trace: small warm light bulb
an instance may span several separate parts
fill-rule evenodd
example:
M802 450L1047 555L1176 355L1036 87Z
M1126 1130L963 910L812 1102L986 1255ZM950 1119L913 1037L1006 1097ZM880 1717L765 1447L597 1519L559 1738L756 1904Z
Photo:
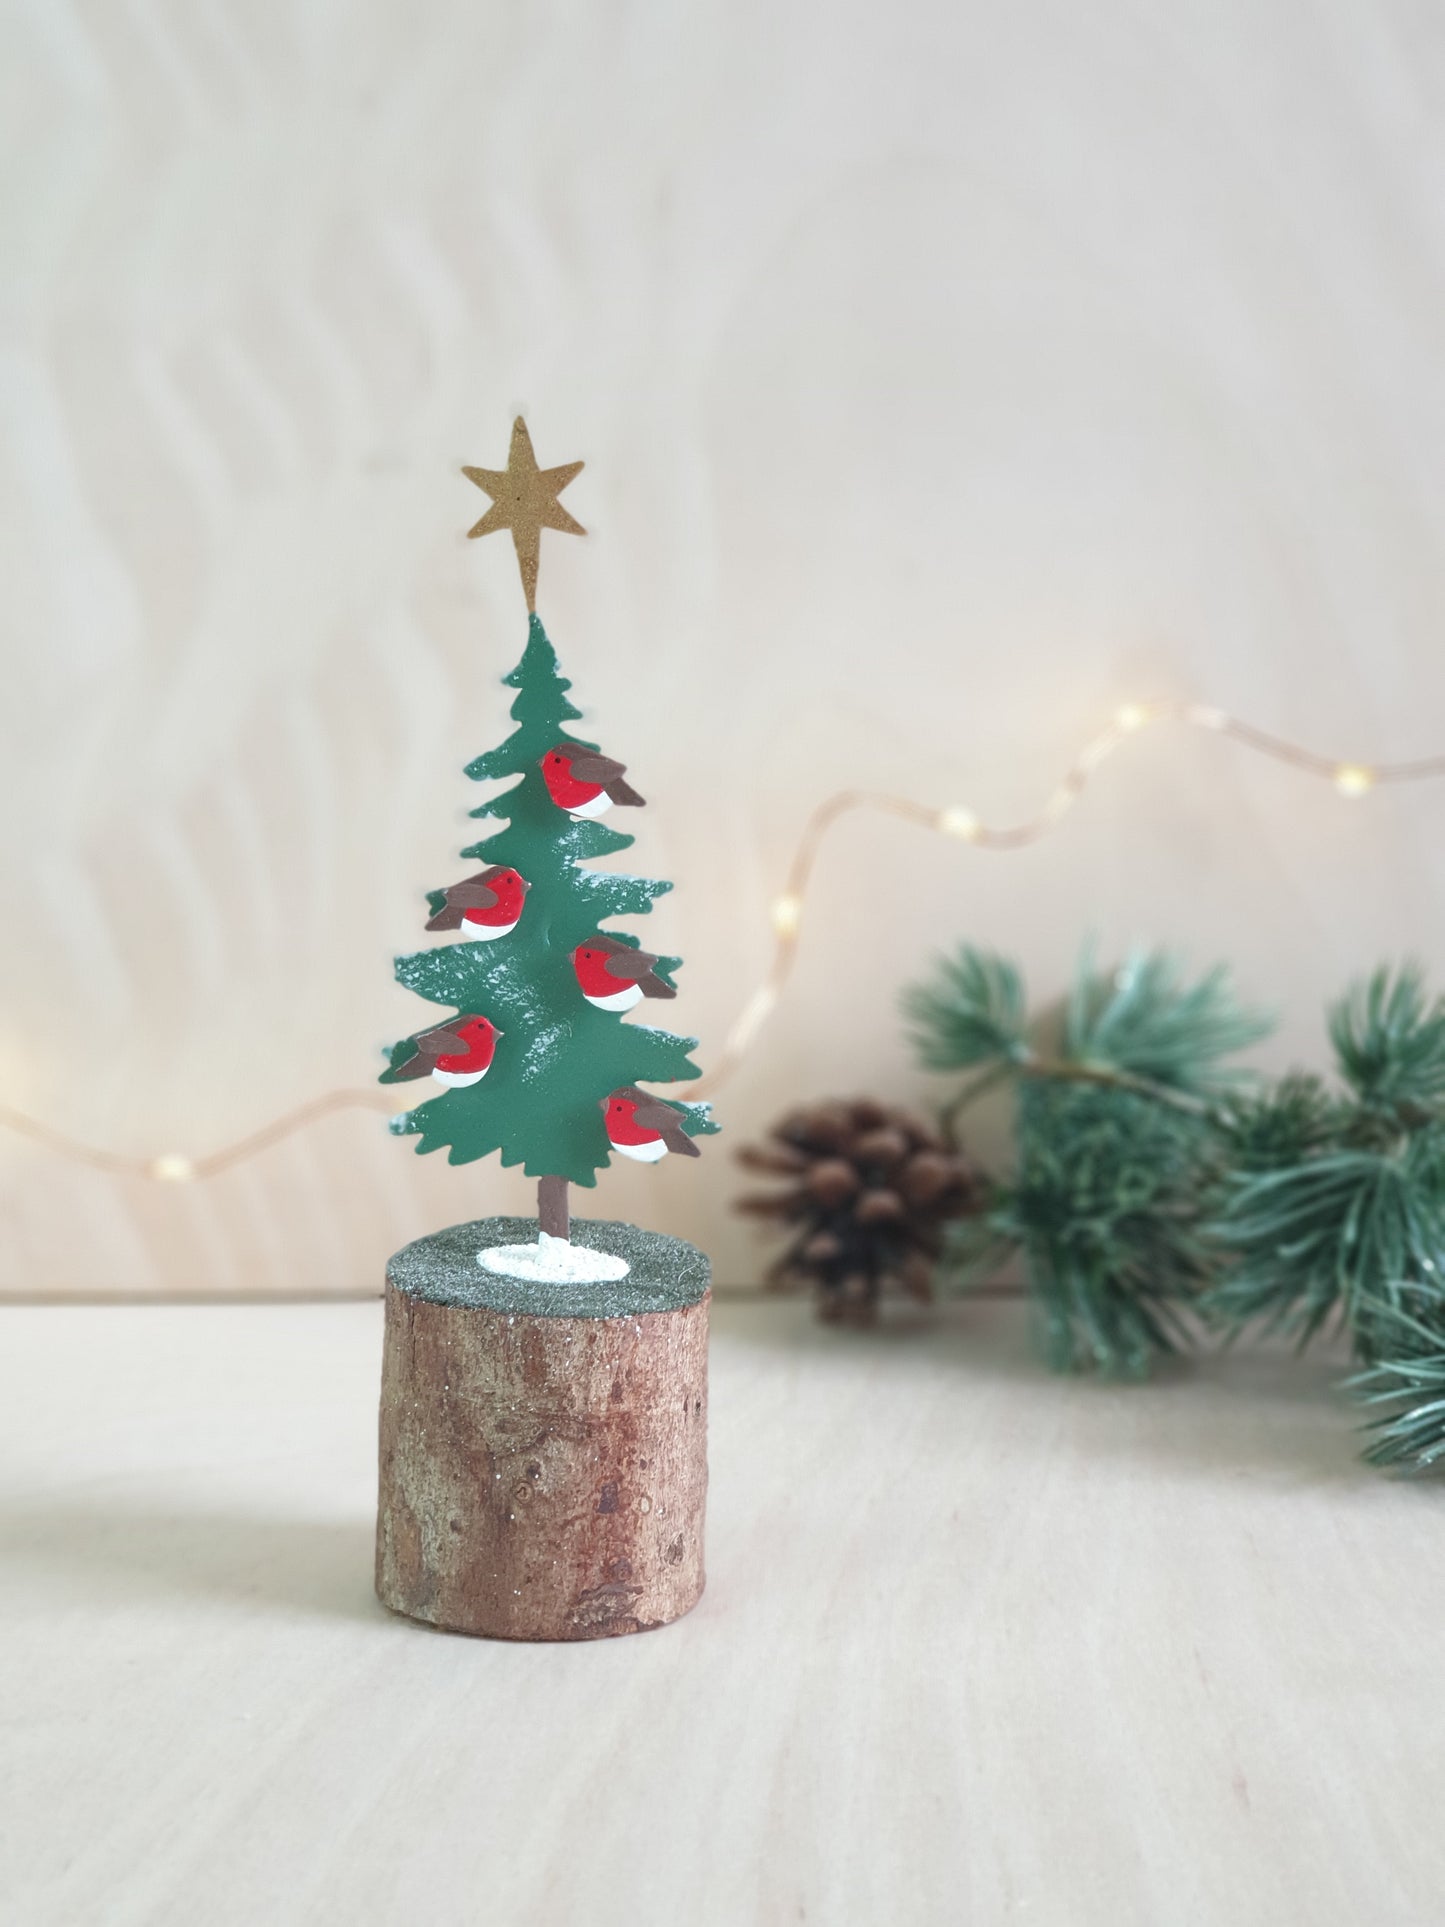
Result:
M183 1154L172 1152L158 1155L150 1164L149 1173L154 1179L165 1182L187 1182L195 1177L195 1168L191 1159Z
M975 812L960 806L949 806L940 811L936 819L936 827L941 832L967 842L977 841L983 827Z
M787 893L775 901L772 910L772 919L775 931L780 937L789 938L796 936L800 925L802 906L799 897Z
M1150 719L1150 711L1144 704L1130 703L1120 707L1116 713L1115 722L1117 729L1126 732L1133 732L1145 726Z
M1343 796L1352 799L1362 797L1374 787L1376 778L1373 771L1365 765L1343 764L1336 768L1333 779L1337 791Z

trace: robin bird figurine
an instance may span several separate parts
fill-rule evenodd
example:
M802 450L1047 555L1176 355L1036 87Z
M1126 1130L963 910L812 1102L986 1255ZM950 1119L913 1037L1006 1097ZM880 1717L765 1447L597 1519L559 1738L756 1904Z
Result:
M449 887L444 892L444 906L429 919L425 927L428 931L459 930L465 939L492 941L510 934L520 919L529 885L514 868L493 866Z
M622 1155L638 1161L656 1162L670 1151L693 1157L701 1156L699 1148L684 1130L681 1116L675 1107L632 1086L620 1088L601 1101L607 1135L612 1149Z
M600 816L613 805L642 806L645 800L624 779L625 765L598 752L573 743L563 742L552 749L541 760L542 773L550 796L559 807L576 817L589 818Z
M400 1081L430 1075L436 1082L451 1088L469 1087L480 1082L492 1065L497 1041L503 1033L484 1016L472 1013L459 1015L450 1022L419 1034L410 1040L415 1046L415 1054L395 1068L393 1075Z
M676 989L656 974L657 956L601 934L589 938L573 951L573 962L579 986L585 999L597 1009L620 1012L633 1008L643 997L667 999L676 997Z

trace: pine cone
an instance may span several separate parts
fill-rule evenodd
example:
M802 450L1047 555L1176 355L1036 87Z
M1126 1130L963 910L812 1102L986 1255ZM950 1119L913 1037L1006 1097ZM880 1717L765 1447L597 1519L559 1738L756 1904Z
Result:
M779 1178L783 1188L740 1198L737 1209L787 1226L788 1242L765 1276L773 1289L805 1284L813 1289L820 1317L860 1324L873 1323L881 1296L891 1288L919 1300L929 1300L946 1223L977 1206L978 1187L972 1171L928 1123L905 1111L866 1099L821 1102L796 1109L774 1126L766 1143L743 1149L737 1156L747 1168Z

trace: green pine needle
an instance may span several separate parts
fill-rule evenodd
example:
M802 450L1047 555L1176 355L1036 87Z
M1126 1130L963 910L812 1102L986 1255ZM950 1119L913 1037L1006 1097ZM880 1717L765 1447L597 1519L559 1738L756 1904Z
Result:
M1366 983L1356 985L1329 1013L1329 1031L1341 1074L1362 1104L1377 1108L1435 1109L1445 1102L1445 1000L1428 1002L1420 967L1407 963L1393 973L1385 967L1376 971Z
M1181 1310L1208 1277L1209 1255L1198 1230L1198 1198L1211 1144L1207 1126L1145 1096L1042 1078L1025 1084L1019 1096L1019 1168L1012 1183L1000 1191L984 1227L998 1250L1019 1249L1039 1321L1045 1360L1056 1371L1095 1369L1106 1375L1143 1378L1156 1355L1175 1351L1186 1336Z
M1231 1159L1245 1170L1275 1170L1343 1141L1348 1109L1332 1096L1321 1079L1312 1074L1289 1073L1268 1090L1235 1093L1219 1108L1218 1117Z
M1445 1460L1445 1320L1439 1300L1428 1306L1433 1323L1402 1310L1380 1324L1377 1334L1382 1353L1374 1367L1350 1380L1350 1387L1367 1410L1366 1431L1371 1435L1364 1456L1372 1464L1417 1474L1438 1469Z
M1056 1370L1095 1369L1110 1375L1143 1377L1157 1355L1175 1350L1187 1334L1184 1310L1210 1279L1215 1254L1200 1230L1201 1211L1219 1155L1210 1102L1238 1077L1222 1060L1264 1033L1265 1021L1239 1007L1219 969L1190 984L1163 954L1140 953L1107 977L1082 960L1065 1018L1063 1056L1046 1058L1032 1044L1021 973L1008 961L966 945L905 995L904 1006L922 1063L935 1070L985 1069L945 1108L948 1119L1004 1076L1018 1080L1017 1173L997 1188L990 1209L957 1228L947 1261L957 1284L966 1285L1016 1254L1022 1258L1047 1360Z
M945 1107L948 1119L1005 1077L1018 1085L1016 1170L981 1213L956 1227L946 1261L960 1287L1014 1258L1021 1259L1050 1365L1137 1377L1187 1337L1191 1309L1232 1337L1249 1327L1286 1332L1303 1346L1324 1329L1344 1329L1364 1370L1351 1383L1368 1412L1370 1462L1416 1472L1445 1465L1445 1000L1431 999L1417 967L1382 968L1336 1003L1328 1018L1341 1089L1296 1073L1263 1092L1246 1088L1228 1058L1266 1033L1266 1021L1237 1004L1221 969L1189 982L1166 955L1139 953L1111 976L1082 962L1066 1007L1061 1054L1049 1058L1034 1044L1020 972L1006 960L965 946L904 997L918 1057L930 1070L984 1070Z
M1026 1035L1026 999L1023 980L1016 966L1002 957L965 945L951 957L938 958L931 979L904 990L902 1009L921 1062L929 1069L942 1071L973 1068L998 1060L1016 1061L1028 1055Z
M1223 1183L1223 1203L1212 1232L1231 1262L1203 1309L1212 1322L1233 1334L1252 1322L1293 1336L1302 1348L1321 1332L1344 1322L1358 1357L1373 1356L1375 1327L1422 1283L1437 1279L1438 1254L1445 1249L1444 1195L1433 1172L1442 1152L1436 1132L1395 1154L1343 1149L1273 1169L1232 1171Z
M1110 1068L1163 1087L1206 1094L1239 1082L1238 1068L1219 1061L1262 1039L1272 1026L1266 1015L1240 1008L1229 985L1227 969L1219 965L1190 985L1183 982L1176 962L1163 953L1134 953L1112 976L1097 975L1085 966L1079 973L1068 1006L1064 1044L1065 1058Z
M1328 1024L1346 1094L1334 1097L1317 1078L1288 1077L1264 1100L1227 1107L1221 1119L1230 1160L1212 1230L1224 1260L1224 1273L1203 1306L1206 1317L1232 1337L1252 1325L1289 1334L1303 1347L1322 1331L1344 1327L1356 1357L1367 1364L1378 1357L1408 1305L1445 1302L1445 1010L1427 997L1418 969L1379 970L1333 1006Z

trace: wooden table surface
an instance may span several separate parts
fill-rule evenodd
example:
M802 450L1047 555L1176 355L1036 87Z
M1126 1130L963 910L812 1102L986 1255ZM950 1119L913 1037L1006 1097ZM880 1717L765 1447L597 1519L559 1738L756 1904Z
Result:
M370 1595L380 1305L4 1310L0 1326L0 1918L13 1927L326 1923L485 1923L485 1927L1023 1922L1065 1927L1436 1922L1444 1917L1445 1493L1364 1472L1330 1362L1254 1355L1204 1361L1146 1389L1051 1381L1029 1360L1019 1308L995 1304L862 1338L815 1328L800 1306L727 1304L715 1312L709 1591L694 1615L661 1633L572 1648L495 1645L438 1635L386 1615Z

